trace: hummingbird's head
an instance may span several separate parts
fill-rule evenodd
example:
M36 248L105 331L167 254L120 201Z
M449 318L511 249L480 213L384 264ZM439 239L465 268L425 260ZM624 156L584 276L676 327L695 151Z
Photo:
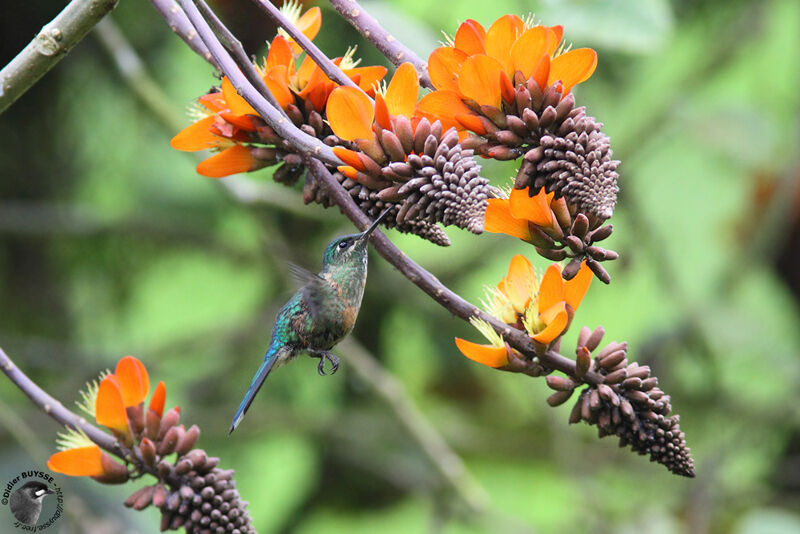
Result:
M376 218L368 228L363 233L342 236L335 239L327 246L323 258L323 265L358 263L365 261L367 256L367 245L371 234L391 209L387 209Z

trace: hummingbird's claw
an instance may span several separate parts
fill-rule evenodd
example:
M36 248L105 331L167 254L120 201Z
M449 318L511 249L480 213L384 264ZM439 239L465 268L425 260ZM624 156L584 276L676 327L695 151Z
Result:
M313 357L319 358L319 361L317 369L320 376L325 376L328 374L335 374L339 367L340 359L328 351L314 351L309 353ZM326 359L331 363L331 368L330 373L326 373L324 368Z

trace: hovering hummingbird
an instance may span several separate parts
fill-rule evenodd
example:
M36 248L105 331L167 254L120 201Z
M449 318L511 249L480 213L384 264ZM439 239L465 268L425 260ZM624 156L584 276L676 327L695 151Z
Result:
M263 362L257 371L236 413L230 428L229 435L237 428L267 376L273 368L289 361L302 352L319 359L318 374L325 375L324 365L327 359L331 364L331 375L338 369L339 359L329 351L352 330L359 311L366 281L368 260L367 247L369 236L390 210L386 209L363 233L338 237L328 244L324 252L322 269L318 275L296 265L290 265L291 273L305 283L281 309L275 322L269 347L266 352Z

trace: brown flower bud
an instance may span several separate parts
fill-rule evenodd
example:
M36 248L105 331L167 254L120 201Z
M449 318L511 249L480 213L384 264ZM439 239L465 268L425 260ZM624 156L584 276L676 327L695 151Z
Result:
M571 397L574 390L570 389L571 390L565 390L557 391L551 395L546 399L547 402L550 406L555 407L560 405L564 403Z

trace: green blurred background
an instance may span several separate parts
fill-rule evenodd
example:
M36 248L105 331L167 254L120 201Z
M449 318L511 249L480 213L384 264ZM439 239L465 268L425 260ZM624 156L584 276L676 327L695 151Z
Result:
M167 382L167 406L181 405L184 422L202 427L200 445L237 471L237 483L261 533L486 532L800 533L800 357L800 252L799 196L800 4L795 0L738 1L596 0L465 0L449 3L397 0L362 4L423 58L466 17L488 25L502 14L533 12L545 24L564 24L566 41L597 49L601 61L593 77L576 90L578 101L603 122L621 165L620 199L609 244L622 258L609 265L612 284L593 283L563 344L568 355L580 325L605 325L608 340L629 340L631 359L650 365L671 398L696 460L697 479L682 479L616 445L616 438L597 439L594 427L566 425L569 407L548 408L545 381L493 371L463 358L452 343L455 335L478 341L480 334L433 302L375 254L360 317L350 343L339 345L343 365L334 377L317 377L316 361L305 357L271 375L239 432L226 438L229 421L265 349L275 313L296 287L286 276L286 260L317 269L327 240L354 228L338 211L303 205L298 192L274 184L267 169L223 183L198 176L194 155L173 151L167 141L188 122L184 108L216 82L210 67L185 47L147 2L122 2L111 17L145 65L126 80L112 57L113 27L91 35L0 118L0 344L21 368L69 407L85 382L129 353L145 362L153 379ZM453 229L448 250L390 231L397 246L473 303L504 274L511 256L520 252L545 268L530 246L503 235L475 236ZM68 500L56 532L155 532L159 514L125 510L120 503L133 489L58 476ZM42 468L59 428L5 380L0 380L0 480L7 480L23 468ZM24 2L0 22L2 65L11 59L63 5ZM252 53L260 54L275 28L245 0L218 0L214 5ZM356 42L366 63L384 60L326 5L317 45L334 57ZM513 175L513 165L485 162L485 175L501 186ZM446 479L431 457L452 474Z

